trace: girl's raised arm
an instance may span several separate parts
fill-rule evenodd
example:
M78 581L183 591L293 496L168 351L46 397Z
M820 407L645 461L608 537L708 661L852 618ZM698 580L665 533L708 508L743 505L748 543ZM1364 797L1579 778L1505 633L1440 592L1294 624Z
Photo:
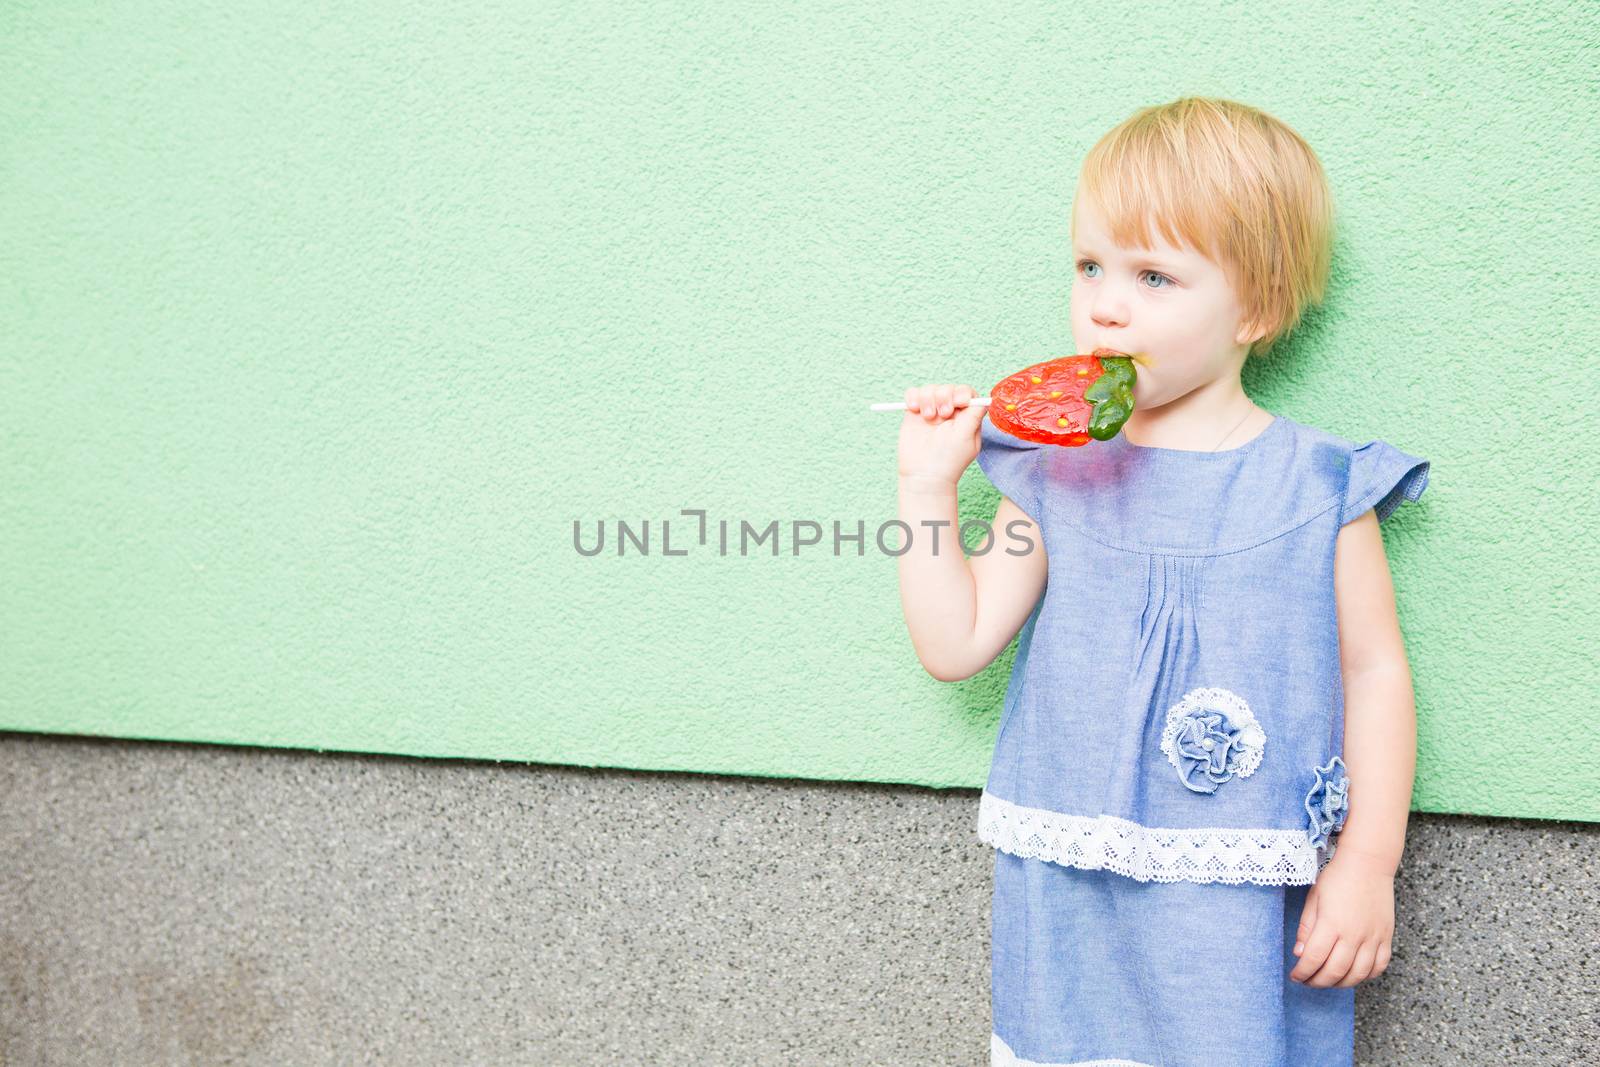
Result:
M1021 628L1044 591L1048 563L1037 526L1013 501L1004 497L992 524L993 538L987 551L966 560L959 538L956 482L978 453L984 407L955 405L977 394L968 385L929 385L907 389L899 446L899 517L911 533L898 563L902 609L918 659L935 679L957 682L981 671L1001 652Z

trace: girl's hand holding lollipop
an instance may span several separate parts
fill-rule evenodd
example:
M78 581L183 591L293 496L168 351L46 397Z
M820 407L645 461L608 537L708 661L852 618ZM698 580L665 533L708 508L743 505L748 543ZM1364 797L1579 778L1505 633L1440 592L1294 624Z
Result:
M997 383L987 396L978 396L970 385L934 384L908 388L903 402L872 404L871 410L905 410L899 441L899 474L930 488L952 487L980 450L979 428L985 409L997 428L1023 440L1074 447L1115 436L1132 412L1136 357L1099 348L1092 354L1058 358L1028 366Z

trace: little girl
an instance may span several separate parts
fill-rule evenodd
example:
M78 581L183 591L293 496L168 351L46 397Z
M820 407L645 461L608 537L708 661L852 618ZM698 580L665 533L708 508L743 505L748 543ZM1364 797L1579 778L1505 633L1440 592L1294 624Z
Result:
M1138 112L1097 142L1084 162L1073 210L1072 351L1114 350L1136 357L1135 409L1116 437L1075 447L1032 443L998 430L966 384L910 387L899 439L899 516L914 533L898 564L904 614L918 658L936 679L956 682L982 670L1021 632L977 827L994 852L991 1065L1181 1067L1346 1067L1353 1062L1353 987L1387 968L1394 922L1393 881L1403 848L1415 758L1414 699L1378 522L1425 489L1430 463L1378 439L1359 444L1257 407L1240 387L1243 360L1271 348L1325 292L1332 232L1332 201L1318 157L1295 132L1266 114L1229 100L1188 98ZM958 530L956 482L973 458L1003 495L989 540L964 552L926 535L941 521Z

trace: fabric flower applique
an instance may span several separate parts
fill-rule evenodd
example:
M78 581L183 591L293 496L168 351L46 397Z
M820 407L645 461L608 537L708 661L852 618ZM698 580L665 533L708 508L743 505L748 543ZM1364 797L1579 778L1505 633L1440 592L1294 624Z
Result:
M1342 758L1334 756L1326 766L1316 768L1316 779L1304 802L1309 818L1308 834L1313 847L1322 848L1327 842L1331 834L1342 829L1348 812L1348 778Z
M1213 795L1219 785L1235 777L1247 777L1257 769L1263 756L1266 735L1242 697L1226 689L1207 687L1192 690L1168 711L1161 746L1185 786L1195 792Z

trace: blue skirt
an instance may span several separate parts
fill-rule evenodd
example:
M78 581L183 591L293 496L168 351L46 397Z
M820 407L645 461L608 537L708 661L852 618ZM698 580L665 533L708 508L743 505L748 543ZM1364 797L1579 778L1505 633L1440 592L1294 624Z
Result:
M1352 1067L1354 1036L1354 988L1315 988L1287 978L1297 961L1292 950L1308 886L1139 881L1107 870L1075 868L996 850L991 921L992 1067L1052 1067L1088 1064L1125 1067Z

